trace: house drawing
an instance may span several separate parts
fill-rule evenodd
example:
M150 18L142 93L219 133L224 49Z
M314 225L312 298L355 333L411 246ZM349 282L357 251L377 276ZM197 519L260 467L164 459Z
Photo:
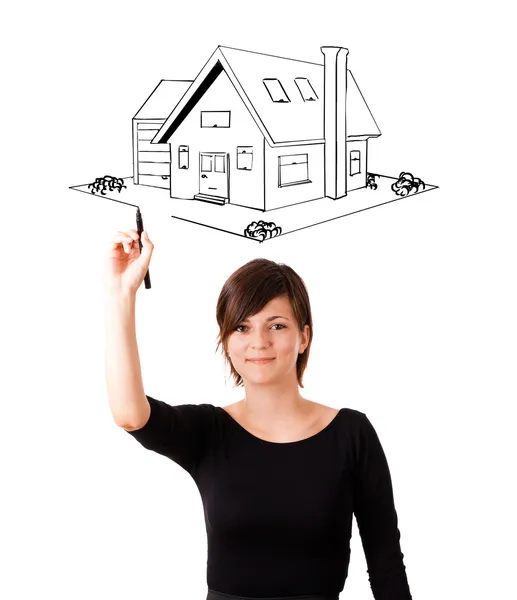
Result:
M161 80L132 119L133 164L131 177L121 177L113 173L95 177L90 183L70 186L74 190L137 208L141 212L159 214L181 221L261 242L310 228L439 188L413 175L407 167L396 176L369 170L368 139L379 137L381 133L353 75L348 68L348 49L340 46L321 46L322 63L303 61L218 45L194 80Z
M262 211L268 211L322 198L341 199L351 191L367 187L368 141L381 133L354 77L347 67L348 49L342 47L322 46L323 64L302 61L222 46L218 46L193 81L162 80L133 117L133 184L168 189L171 198L197 200L223 205L236 205Z

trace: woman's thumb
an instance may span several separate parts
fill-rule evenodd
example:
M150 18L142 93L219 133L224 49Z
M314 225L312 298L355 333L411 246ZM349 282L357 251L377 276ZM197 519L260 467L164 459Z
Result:
M143 231L141 235L142 247L141 252L146 258L150 258L151 255L154 247L148 236L146 231Z

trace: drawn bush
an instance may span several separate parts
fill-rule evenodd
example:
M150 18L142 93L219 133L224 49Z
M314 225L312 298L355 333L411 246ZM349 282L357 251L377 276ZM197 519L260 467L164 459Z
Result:
M89 184L88 187L91 191L92 195L99 191L102 195L106 195L106 191L112 191L117 189L120 194L121 188L125 188L128 186L125 186L122 178L118 178L111 176L107 175L103 177L96 178L94 182Z
M370 173L368 173L367 176L367 184L365 185L371 189L376 190L378 187L377 183L375 183L375 177L378 177L378 175Z
M265 239L269 239L280 235L282 231L281 227L277 226L272 222L266 222L261 220L257 222L254 221L250 224L247 227L244 231L245 236L250 238L257 239L262 243Z
M411 173L407 172L401 172L397 181L393 185L392 183L391 189L398 195L403 197L408 195L412 192L416 193L420 191L420 187L425 190L425 184L420 178L414 177Z

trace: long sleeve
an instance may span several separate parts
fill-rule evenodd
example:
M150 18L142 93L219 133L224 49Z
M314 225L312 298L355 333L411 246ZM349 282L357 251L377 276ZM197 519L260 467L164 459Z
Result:
M127 432L146 448L164 456L175 462L192 475L207 448L213 417L214 406L207 404L186 404L174 406L146 395L151 408L150 416L147 422L142 428Z
M412 600L407 578L400 543L400 535L390 473L386 457L375 429L365 414L361 413L361 423L359 435L354 482L354 510L368 567L369 581L375 600Z

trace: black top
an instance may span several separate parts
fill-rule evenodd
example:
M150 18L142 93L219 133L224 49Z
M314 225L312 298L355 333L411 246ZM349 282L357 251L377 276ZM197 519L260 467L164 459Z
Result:
M353 513L356 517L368 567L369 581L375 600L411 600L403 558L390 474L385 455L375 430L365 414L350 408L342 408L329 425L315 435L295 442L279 443L262 440L246 430L221 407L208 404L187 404L172 406L147 395L151 408L150 418L143 428L127 432L145 447L167 457L178 464L192 476L199 490L203 504L208 541L207 584L209 589L228 594L253 598L264 598L316 594L337 594L343 590L348 572Z

